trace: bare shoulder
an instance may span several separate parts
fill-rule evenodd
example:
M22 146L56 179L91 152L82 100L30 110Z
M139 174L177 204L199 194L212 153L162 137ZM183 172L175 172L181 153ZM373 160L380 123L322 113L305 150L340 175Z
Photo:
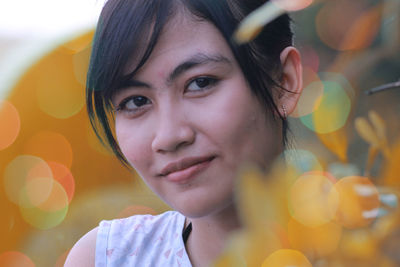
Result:
M95 266L95 260L96 238L98 229L97 227L92 230L83 236L73 247L69 253L65 263L64 267L68 267L91 266Z

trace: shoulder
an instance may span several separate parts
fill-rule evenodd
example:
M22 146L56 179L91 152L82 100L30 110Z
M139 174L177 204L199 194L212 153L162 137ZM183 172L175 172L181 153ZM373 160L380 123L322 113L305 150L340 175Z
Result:
M69 267L90 266L95 266L95 260L96 240L97 236L98 228L96 227L83 236L73 247L69 253L65 263L64 267Z
M102 221L98 227L89 232L79 240L71 250L64 267L77 266L135 266L142 263L152 266L160 260L165 261L165 259L159 259L166 248L176 243L180 245L179 237L184 225L185 217L181 214L175 211L168 211L155 216L149 215L137 215L126 218Z
M161 214L153 216L154 215L135 215L127 218L111 220L112 221L104 221L100 223L98 237L102 237L103 235L107 235L110 242L110 238L119 238L123 236L125 240L129 240L131 238L137 239L138 238L150 238L154 235L149 235L150 233L154 234L156 232L171 230L179 225L184 220L184 216L177 212L173 211L168 211Z

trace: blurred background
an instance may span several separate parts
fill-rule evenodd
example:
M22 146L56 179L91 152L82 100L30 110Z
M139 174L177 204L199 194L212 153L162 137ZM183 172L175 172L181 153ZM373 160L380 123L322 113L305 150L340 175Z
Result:
M90 127L84 104L84 86L94 26L105 0L0 0L0 123L0 208L1 212L0 229L0 266L8 266L12 262L18 262L19 266L62 266L69 249L85 233L96 226L103 219L111 219L141 213L158 213L170 209L148 190L137 176L126 169L98 142ZM389 148L400 142L400 88L369 95L364 92L383 84L397 82L400 78L400 2L396 0L327 0L317 2L304 9L292 13L296 46L301 50L304 67L304 91L297 109L290 119L292 146L286 153L298 155L301 160L298 166L304 171L311 169L327 170L338 178L348 175L368 175L375 183L398 189L399 182L393 171L394 165L381 149L373 149L368 135L379 130L371 120L371 110L382 119L385 131L380 136ZM356 127L356 119L362 119L368 126Z

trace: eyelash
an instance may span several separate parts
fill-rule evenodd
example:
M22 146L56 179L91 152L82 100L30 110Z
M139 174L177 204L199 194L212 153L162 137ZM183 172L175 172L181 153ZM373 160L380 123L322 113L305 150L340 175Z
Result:
M197 90L191 90L194 92L196 91L201 92L205 91L209 89L218 83L219 80L213 77L205 76L201 76L193 79L188 82L185 87L185 91L191 91L187 89L189 88L189 86L193 83L202 79L205 80L207 80L209 84L204 87Z
M116 112L125 112L129 113L133 115L145 109L148 104L152 104L150 99L144 96L138 95L134 95L126 98L121 101L121 102L115 109ZM210 89L214 86L219 82L219 80L213 77L205 76L201 76L190 80L189 81L185 86L185 92L200 93L201 93ZM127 109L126 106L130 101L134 101L137 98L143 98L148 101L145 102L150 102L150 103L146 103L134 109ZM196 90L190 90L188 89L191 84L195 82L199 82L201 80L209 82L206 86L202 87L198 86L200 88Z
M139 95L133 95L135 96L130 96L122 100L121 102L115 109L116 112L126 112L131 114L135 114L139 112L145 108L148 104L151 104L151 102L147 97ZM133 101L138 98L143 98L147 101L145 102L150 102L150 103L146 103L134 109L127 109L126 106L130 101Z

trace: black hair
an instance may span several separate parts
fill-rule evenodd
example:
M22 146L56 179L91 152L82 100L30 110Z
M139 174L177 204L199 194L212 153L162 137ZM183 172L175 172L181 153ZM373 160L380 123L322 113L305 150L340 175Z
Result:
M152 52L162 31L164 26L173 15L183 9L189 12L197 18L211 23L218 29L229 45L252 91L265 107L266 112L271 111L275 119L282 121L282 133L284 146L287 141L287 121L280 113L274 101L272 90L286 90L279 85L281 69L280 54L284 48L292 45L293 34L290 25L291 21L287 14L282 15L264 27L254 40L244 45L238 45L233 39L233 34L242 19L252 11L264 4L268 0L108 0L101 13L95 34L87 79L86 91L87 107L90 121L97 135L104 144L109 145L115 154L124 164L129 165L119 147L115 137L113 109L111 99L115 90L132 77L145 64ZM126 74L124 71L132 55L139 59L137 65L131 73Z

